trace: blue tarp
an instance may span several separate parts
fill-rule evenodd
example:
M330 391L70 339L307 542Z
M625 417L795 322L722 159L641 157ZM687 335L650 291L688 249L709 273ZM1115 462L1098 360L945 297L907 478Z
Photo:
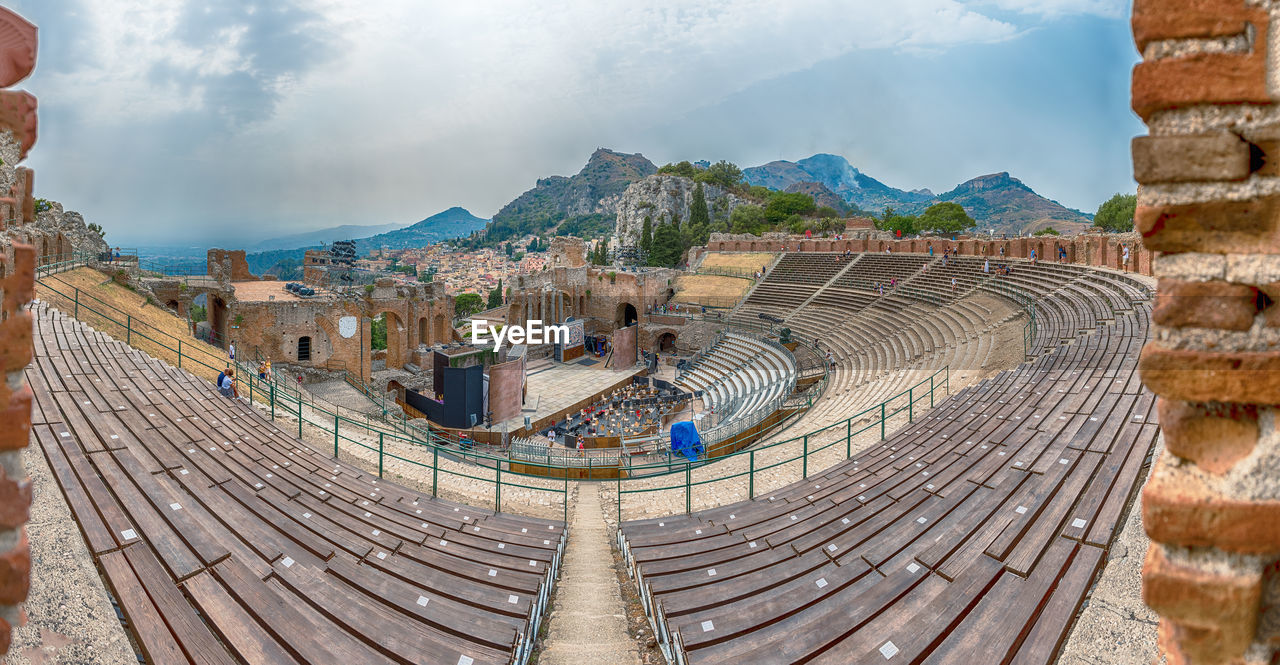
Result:
M670 432L671 449L674 454L682 455L691 461L695 461L702 457L705 451L699 435L693 423L685 421L672 424Z

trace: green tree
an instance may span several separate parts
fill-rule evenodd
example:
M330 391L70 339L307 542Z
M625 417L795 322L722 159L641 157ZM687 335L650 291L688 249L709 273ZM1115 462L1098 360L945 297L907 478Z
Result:
M88 223L87 226L87 230L91 231L97 235L101 238L105 236L105 232L102 226L96 223Z
M387 323L385 313L373 319L371 323L371 348L375 350L385 350L387 347Z
M710 217L702 183L700 182L695 185L690 206L690 214L686 229L688 236L688 246L705 245L710 232Z
M1136 194L1125 194L1117 193L1100 205L1094 217L1094 226L1108 232L1127 232L1133 230L1135 209L1136 209Z
M741 183L743 176L741 169L732 163L721 160L696 175L695 180L715 185L723 189L734 189Z
M658 174L674 175L682 177L693 178L698 174L697 169L687 160L674 164L669 163L658 169Z
M684 250L683 239L679 229L673 224L661 224L654 233L653 246L648 256L648 264L652 266L667 267L674 267L679 261Z
M1044 228L1033 233L1033 236L1047 236L1045 235L1058 236L1062 234L1051 226L1049 226Z
M640 240L640 248L646 255L652 250L653 240L653 236L652 219L647 214L644 218Z
M457 317L464 318L483 310L485 301L479 294L473 293L464 293L455 297L455 313Z
M730 226L733 233L760 235L767 229L769 225L765 217L765 210L760 206L747 204L735 208L730 215Z
M889 231L893 232L900 231L904 236L916 233L917 229L917 219L915 216L898 214L892 206L885 208L880 218L874 220L877 229Z
M764 208L766 220L775 225L783 223L792 215L804 215L814 212L816 206L813 199L810 195L802 193L773 192Z
M941 202L928 207L919 218L917 224L918 229L924 231L933 231L945 233L957 233L969 228L976 226L976 221L970 217L961 205L953 202Z
M486 308L491 309L501 306L503 301L503 288L502 281L500 278L497 284L489 293Z

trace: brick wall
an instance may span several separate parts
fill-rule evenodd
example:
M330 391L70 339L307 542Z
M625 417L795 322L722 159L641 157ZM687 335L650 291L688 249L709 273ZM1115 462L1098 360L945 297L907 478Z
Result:
M0 369L6 380L0 384L0 654L8 650L11 627L20 624L22 616L20 606L28 592L30 559L24 525L27 521L31 499L31 486L22 459L22 451L28 444L31 422L32 392L24 382L23 371L32 356L32 324L30 314L22 308L33 297L35 253L30 245L14 245L0 255L0 274L8 275L0 281Z
M1133 32L1143 59L1133 71L1132 104L1150 131L1132 142L1135 178L1140 184L1135 224L1147 249L1155 252L1152 268L1159 281L1153 332L1139 363L1144 382L1159 396L1159 418L1166 447L1143 494L1142 514L1151 542L1143 572L1143 599L1160 615L1159 644L1170 663L1274 663L1280 660L1280 581L1275 573L1280 552L1280 434L1276 418L1280 395L1280 194L1280 77L1268 72L1280 49L1270 35L1277 10L1269 3L1240 0L1134 0Z
M24 369L32 359L32 318L23 308L33 297L37 248L17 241L24 236L15 230L33 220L32 173L24 167L18 167L13 187L0 194L0 374L4 375L0 385L0 655L9 650L12 626L20 625L23 619L21 605L27 597L31 562L25 528L31 502L31 484L22 459L22 451L28 444L31 425L32 392L25 383ZM0 9L0 87L13 86L30 74L36 61L36 28L6 7ZM0 131L12 131L23 159L36 141L36 99L23 91L1 90L0 95Z

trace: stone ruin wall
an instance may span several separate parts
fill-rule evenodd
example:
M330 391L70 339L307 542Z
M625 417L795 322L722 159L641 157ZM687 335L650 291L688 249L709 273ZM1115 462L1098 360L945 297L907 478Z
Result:
M1159 647L1169 663L1264 664L1280 661L1280 437L1276 406L1280 399L1280 207L1280 23L1280 3L1237 0L1135 0L1131 25L1142 59L1132 73L1132 105L1150 131L1132 142L1135 179L1140 183L1135 221L1147 250L1156 253L1152 268L1159 281L1153 335L1139 361L1143 381L1156 394L1165 448L1142 495L1142 518L1152 542L1144 564L1142 587L1145 602L1160 615Z
M1140 244L1141 237L1138 233L1116 234L1086 234L1071 236L1047 236L998 240L927 238L895 240L879 230L875 235L866 233L846 234L840 241L833 238L806 238L778 233L767 233L762 237L745 234L712 234L705 248L699 252L882 252L887 248L896 253L924 253L931 244L936 254L941 254L944 249L955 249L960 255L997 257L1002 246L1008 258L1028 258L1034 248L1041 260L1056 260L1058 246L1066 247L1068 262L1119 270L1122 266L1122 245L1128 244L1131 251L1130 271L1152 276L1152 252Z
M454 303L439 284L398 284L393 278L378 280L372 293L341 297L325 296L305 300L241 301L228 294L228 317L231 322L230 337L244 358L255 359L259 356L274 362L332 370L345 369L369 382L371 376L370 330L373 318L386 313L388 326L387 335L386 366L392 369L419 362L418 347L452 343L457 339L452 327ZM342 337L338 322L345 317L356 317L356 334L351 337ZM304 362L298 359L298 340L310 336L311 360Z

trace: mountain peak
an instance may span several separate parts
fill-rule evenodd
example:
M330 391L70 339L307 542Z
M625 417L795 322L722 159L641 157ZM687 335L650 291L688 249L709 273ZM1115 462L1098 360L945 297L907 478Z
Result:
M952 190L951 194L969 193L1006 187L1012 187L1031 192L1031 188L1012 176L1007 172L1000 172L976 177L962 183Z

